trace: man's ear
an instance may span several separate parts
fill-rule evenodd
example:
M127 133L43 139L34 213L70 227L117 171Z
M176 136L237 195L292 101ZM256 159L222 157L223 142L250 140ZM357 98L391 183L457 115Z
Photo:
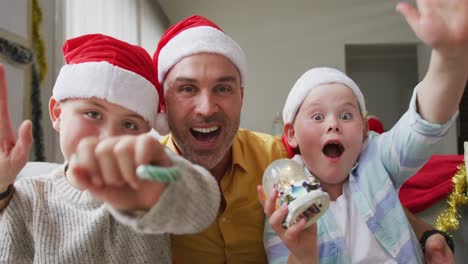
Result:
M60 103L56 101L52 96L49 101L49 114L52 124L53 128L57 131L60 132L60 123L61 107Z
M243 106L244 91L244 87L242 86L240 87L241 91L241 102Z
M295 136L295 132L293 124L289 123L288 123L284 125L283 132L286 137L289 144L292 148L297 148L298 146L297 140L296 140Z
M363 119L364 126L363 131L363 140L366 140L369 130L369 124L368 119L369 118L365 117Z

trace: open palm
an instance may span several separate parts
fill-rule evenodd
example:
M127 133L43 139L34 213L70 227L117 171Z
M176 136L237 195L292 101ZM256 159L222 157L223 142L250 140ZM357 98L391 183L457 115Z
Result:
M32 132L31 134L32 125L30 121L24 121L20 127L18 140L16 140L9 114L8 105L7 87L4 67L0 63L0 188L3 188L13 182L20 171L25 165L28 160L32 142Z
M417 10L407 3L399 3L396 10L403 15L410 26L418 37L427 45L447 56L455 55L458 50L467 47L468 39L468 0L417 0Z

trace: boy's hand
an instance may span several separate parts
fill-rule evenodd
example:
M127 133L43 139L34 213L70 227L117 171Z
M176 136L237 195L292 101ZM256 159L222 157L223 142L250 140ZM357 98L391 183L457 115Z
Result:
M403 15L410 26L418 37L427 45L431 47L441 55L446 58L455 58L461 55L468 54L467 48L468 38L468 0L416 0L418 9L416 9L407 3L399 3L396 7L397 11Z
M0 63L0 192L4 192L7 188L9 184L13 183L18 174L28 161L32 142L32 123L28 120L24 121L21 125L19 129L18 139L16 139L13 131L8 108L8 101L6 80L4 67Z
M139 180L136 174L136 168L142 164L151 164L161 166L171 166L172 164L165 152L164 146L151 136L145 134L138 136L125 136L110 138L103 140L99 140L96 138L87 138L82 140L79 144L76 151L77 161L70 161L67 173L67 179L75 186L82 189L87 189L98 199L110 204L115 208L122 210L148 210L156 204L167 185L166 183Z
M268 197L266 197L262 186L257 186L258 198L264 209L265 214L269 218L269 222L273 229L289 250L291 254L287 263L318 263L317 224L315 223L307 228L304 229L306 222L304 218L297 223L286 229L283 227L282 222L288 212L287 206L275 209L277 194L276 190Z

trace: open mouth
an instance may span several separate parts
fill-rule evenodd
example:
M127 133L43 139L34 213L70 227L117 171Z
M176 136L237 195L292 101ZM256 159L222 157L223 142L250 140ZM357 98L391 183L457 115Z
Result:
M216 127L202 128L191 128L190 131L193 137L199 141L208 142L212 141L220 134L221 130L219 126L214 126Z
M344 151L344 147L338 142L330 142L332 143L327 143L323 148L323 152L327 157L334 158L340 157L343 153Z

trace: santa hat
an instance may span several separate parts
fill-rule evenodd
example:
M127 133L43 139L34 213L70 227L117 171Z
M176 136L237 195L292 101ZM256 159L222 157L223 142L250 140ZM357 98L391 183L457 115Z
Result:
M140 115L154 128L159 132L164 132L164 127L156 126L156 118L158 114L161 92L156 89L157 82L151 57L144 49L102 34L89 34L67 40L62 48L66 64L61 68L53 90L53 97L58 101L70 98L99 98L124 107L135 112Z
M292 123L302 103L311 90L320 85L332 83L340 83L350 88L356 96L361 112L362 116L366 116L366 109L363 95L356 83L345 74L338 70L331 68L322 67L320 68L314 68L306 72L298 79L288 95L283 111L283 124Z
M371 116L373 115L367 117L369 131L374 131L379 134L385 132L384 127L382 121L375 116Z
M241 80L241 84L245 87L247 74L245 54L238 44L233 39L223 32L221 28L208 19L198 15L193 15L175 24L168 29L161 38L153 57L157 72L158 81L162 85L169 70L182 59L188 56L200 53L214 53L222 55L229 59L237 68L240 74Z

